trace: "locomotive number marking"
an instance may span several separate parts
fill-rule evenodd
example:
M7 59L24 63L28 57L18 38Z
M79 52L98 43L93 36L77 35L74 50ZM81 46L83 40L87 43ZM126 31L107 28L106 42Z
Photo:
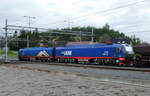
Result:
M108 51L104 51L103 55L106 56L108 56L109 51L108 53Z

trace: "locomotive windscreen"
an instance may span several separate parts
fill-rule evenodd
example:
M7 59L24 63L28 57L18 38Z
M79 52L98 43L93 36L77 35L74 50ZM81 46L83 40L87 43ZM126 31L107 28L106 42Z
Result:
M128 44L123 44L125 47L126 52L129 54L134 54L134 52L132 46Z

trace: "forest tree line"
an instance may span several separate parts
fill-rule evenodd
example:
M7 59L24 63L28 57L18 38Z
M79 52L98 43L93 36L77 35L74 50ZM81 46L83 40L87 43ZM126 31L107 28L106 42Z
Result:
M63 34L59 34L51 33L51 30L49 30L45 32L39 32L38 29L33 30L35 31L30 32L30 31L21 30L18 32L19 31L15 31L13 35L8 37L8 46L10 50L19 50L21 48L26 48L27 46L27 36L29 36L29 43L30 47L38 47L40 46L40 42L43 42L49 46L53 46L53 44L52 40L55 39L56 39L57 42L65 42L63 43L70 42L79 42L80 40L80 34L74 35ZM113 29L110 29L110 26L107 24L105 24L102 28L98 28L89 26L85 27L74 27L70 30L74 31L91 32L92 28L93 29L94 35L94 42L103 43L105 43L107 41L123 39L127 39L130 40L133 45L139 45L141 42L142 41L138 38L134 36L128 37L130 36L127 36L123 33L120 32ZM91 41L91 37L89 36L82 36L82 41ZM4 41L1 41L1 47L5 46L4 43L5 45ZM64 30L69 30L67 29L61 29Z

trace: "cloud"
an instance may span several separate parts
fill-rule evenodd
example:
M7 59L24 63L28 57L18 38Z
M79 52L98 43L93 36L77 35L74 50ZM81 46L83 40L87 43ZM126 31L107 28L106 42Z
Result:
M9 24L13 24L22 25L28 26L28 19L23 17L24 16L33 16L37 18L33 20L32 21L31 26L45 27L50 28L58 28L67 27L69 22L74 22L70 25L75 26L84 26L93 25L97 27L101 27L102 26L106 23L110 24L112 28L116 28L115 29L125 33L129 31L148 30L149 27L144 26L144 27L140 26L132 28L133 27L126 27L130 25L142 24L146 24L150 22L150 8L149 6L150 2L146 1L129 7L118 9L106 12L100 12L101 11L105 10L132 3L138 1L138 0L134 1L128 0L122 1L124 0L12 0L0 0L0 27L4 26L5 17L6 18L8 18ZM134 34L142 39L147 41L150 42L150 40L145 38L148 38L149 33L144 33L140 36L141 33ZM99 12L98 14L88 16L88 14L95 13L95 12ZM82 18L74 19L72 18L80 17L78 16L83 16ZM68 20L68 23L63 21ZM126 34L129 35L134 35L132 34Z

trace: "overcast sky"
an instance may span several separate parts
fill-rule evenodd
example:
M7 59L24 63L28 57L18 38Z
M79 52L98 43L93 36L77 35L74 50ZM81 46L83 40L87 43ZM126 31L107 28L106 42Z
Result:
M130 36L134 34L138 37L144 41L150 42L150 0L98 0L0 0L0 28L4 27L6 17L8 20L8 24L19 25L28 26L28 18L23 17L26 16L31 16L36 17L36 19L32 19L31 22L31 26L33 27L54 28L61 28L68 27L70 23L71 28L72 27L77 26L90 26L101 27L105 24L108 23L113 29L118 30L125 33L125 34ZM3 29L0 29L0 30L2 34ZM139 3L134 3L137 2Z

